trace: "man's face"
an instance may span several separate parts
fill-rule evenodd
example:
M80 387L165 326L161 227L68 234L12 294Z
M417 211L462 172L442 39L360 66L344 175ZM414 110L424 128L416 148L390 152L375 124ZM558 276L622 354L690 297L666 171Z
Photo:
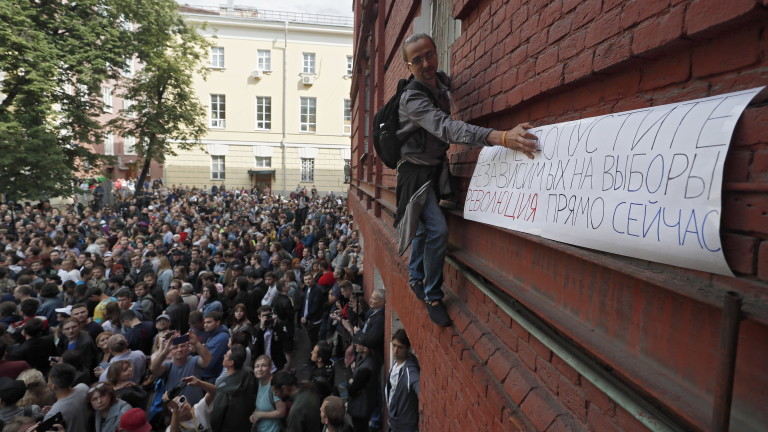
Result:
M92 273L92 277L95 279L100 279L103 275L102 269L98 267L94 267Z
M268 286L272 286L274 283L274 277L272 276L265 276L264 281L265 279L265 284Z
M369 306L374 309L382 307L384 304L384 300L380 297L378 293L375 292L370 296L369 301Z
M62 327L62 331L69 341L73 341L73 340L77 339L78 334L80 328L78 324L73 322L68 322Z
M150 274L146 274L143 279L144 283L148 286L153 286L155 281L154 280L154 276Z
M213 319L214 318L208 318L208 317L204 319L204 327L205 331L209 332L214 330L219 327L220 322Z
M306 277L304 277L304 282L305 286L311 286L313 282L313 277L310 275Z
M87 308L76 308L72 310L72 317L76 318L82 323L83 323L87 322L88 318L88 313Z
M118 297L117 300L120 309L122 310L126 310L130 309L131 305L131 299L128 297Z
M392 340L392 348L395 359L399 361L403 361L407 359L409 350L407 346L400 342L396 340Z
M35 272L39 272L42 267L42 265L39 261L35 261L30 264L30 268Z
M436 77L437 67L438 61L436 53L436 48L428 38L423 38L406 46L405 50L406 54L407 62L412 63L407 66L417 79L421 81L432 82Z
M135 293L138 297L142 297L146 294L146 290L145 286L141 285L137 285L135 288Z

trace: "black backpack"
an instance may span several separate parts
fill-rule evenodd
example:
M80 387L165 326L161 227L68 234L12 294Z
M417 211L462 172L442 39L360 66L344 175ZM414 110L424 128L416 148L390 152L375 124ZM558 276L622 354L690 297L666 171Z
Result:
M425 93L434 104L437 105L430 90L425 86L411 76L409 79L399 79L396 93L387 102L374 116L373 134L374 148L377 154L385 166L391 169L395 169L401 157L401 146L408 137L402 139L398 139L396 133L400 127L399 120L399 107L402 94L405 90L416 90Z

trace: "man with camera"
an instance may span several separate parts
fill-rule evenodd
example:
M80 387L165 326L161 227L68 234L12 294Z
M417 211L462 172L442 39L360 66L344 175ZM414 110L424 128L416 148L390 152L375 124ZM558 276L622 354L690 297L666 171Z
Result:
M177 333L169 333L169 337L161 344L161 349L152 359L150 369L156 378L166 376L166 388L173 390L181 384L183 378L191 376L200 377L203 369L211 363L211 355L207 348L200 343L193 331L181 336ZM178 393L186 397L190 404L194 405L204 397L204 391L198 387L183 386ZM191 348L195 349L198 355L191 355ZM171 353L171 361L164 360Z
M287 359L285 354L286 348L292 346L292 342L289 338L287 330L284 323L277 322L271 305L262 305L259 309L259 325L256 327L252 357L256 358L261 355L265 354L271 358L276 371L284 369L287 363Z

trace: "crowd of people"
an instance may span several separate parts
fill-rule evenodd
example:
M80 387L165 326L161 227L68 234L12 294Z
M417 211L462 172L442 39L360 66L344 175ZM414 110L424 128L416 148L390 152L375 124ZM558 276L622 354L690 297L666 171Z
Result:
M38 205L0 204L0 422L3 431L206 431L364 431L381 429L385 417L392 431L418 431L418 396L419 368L404 330L392 333L392 363L383 377L385 353L385 291L362 288L363 254L360 236L342 198L299 187L286 198L267 191L158 186L138 198L120 195L114 205L52 207L47 201ZM348 380L337 377L339 369L352 377ZM296 349L300 341L308 341L307 350Z

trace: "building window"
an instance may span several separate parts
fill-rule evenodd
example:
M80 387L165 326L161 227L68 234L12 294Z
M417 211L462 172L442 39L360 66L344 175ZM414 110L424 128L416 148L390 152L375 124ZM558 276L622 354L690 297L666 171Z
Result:
M344 121L343 128L343 134L347 135L351 135L351 99L344 99L344 106L343 117Z
M314 159L310 158L301 158L301 182L314 182Z
M271 130L271 97L256 97L256 130Z
M345 159L344 170L344 183L350 183L351 181L351 163L350 159Z
M224 47L212 47L210 54L210 67L215 68L224 68Z
M302 72L306 74L315 74L315 53L303 53L303 63Z
M225 156L211 156L211 179L217 180L221 180L225 179Z
M123 139L123 154L126 155L136 155L136 151L135 146L136 142L136 138L132 136L124 136Z
M130 78L134 77L134 67L133 60L134 59L131 58L127 59L123 69L121 72L123 76Z
M135 101L134 101L130 99L123 99L123 115L127 117L136 118L137 114L135 111L131 111L131 107L135 105Z
M255 159L255 167L260 168L270 168L271 166L271 157L262 157L256 156Z
M346 56L346 76L351 76L353 73L353 60L352 56Z
M110 133L106 135L104 143L104 150L105 148L104 154L107 155L114 155L114 134Z
M316 98L312 97L301 97L300 132L309 132L313 133L316 132Z
M257 50L257 69L263 71L271 71L271 50Z
M225 128L225 95L221 94L210 94L210 128Z
M112 88L108 87L102 87L103 105L104 103L104 111L108 113L113 113L113 101Z
M456 39L461 35L461 21L453 19L452 9L454 3L444 0L431 1L431 16L432 30L431 34L436 44L438 57L439 61L438 68L443 70L450 75L451 48Z

